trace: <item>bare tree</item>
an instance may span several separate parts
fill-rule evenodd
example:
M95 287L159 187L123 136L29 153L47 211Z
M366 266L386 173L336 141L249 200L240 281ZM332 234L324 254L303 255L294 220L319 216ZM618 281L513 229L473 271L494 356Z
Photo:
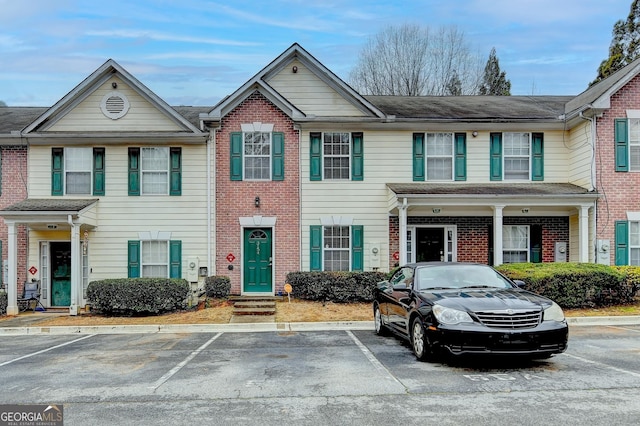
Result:
M454 26L441 28L435 32L426 27L408 24L398 26L389 26L370 38L360 53L357 64L350 73L350 84L363 94L412 96L429 95L452 95L451 84L454 80L457 88L453 93L466 94L476 94L482 80L483 64L481 56L473 53L463 33Z

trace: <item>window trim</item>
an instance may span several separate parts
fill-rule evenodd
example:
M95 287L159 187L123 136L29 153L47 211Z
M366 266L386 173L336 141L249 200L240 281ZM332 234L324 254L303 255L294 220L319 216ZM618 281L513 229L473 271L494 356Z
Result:
M502 137L502 159L503 181L531 181L532 171L532 136L531 132L503 132ZM522 154L513 154L507 155L505 152L506 146L505 135L524 135L527 134L527 146L528 154L524 155ZM526 158L528 163L527 174L527 178L512 178L506 176L510 170L507 169L507 159L522 159Z
M242 162L242 180L249 181L271 181L273 172L273 132L271 131L252 130L248 131L242 130L242 147L243 151ZM267 133L268 137L269 155L262 155L246 154L247 134L259 134L263 135ZM264 159L267 158L269 166L266 168L269 176L264 178L247 178L247 174L248 166L247 161L252 158L260 158Z
M531 225L515 225L503 225L503 234L502 247L503 259L506 259L505 252L524 252L526 255L526 262L530 262L531 244ZM526 242L527 244L526 248L521 249L516 247L508 247L505 243L505 235L507 234L506 229L509 228L522 228L526 229L527 234L527 238ZM511 263L506 261L503 263Z

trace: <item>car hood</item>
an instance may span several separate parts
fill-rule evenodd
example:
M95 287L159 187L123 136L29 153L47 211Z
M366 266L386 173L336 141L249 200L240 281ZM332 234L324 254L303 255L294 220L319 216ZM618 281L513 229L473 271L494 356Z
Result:
M433 290L420 292L420 297L430 304L437 304L448 307L476 312L477 311L515 309L544 309L548 307L552 304L551 300L542 296L518 288L508 289L499 289L495 289Z

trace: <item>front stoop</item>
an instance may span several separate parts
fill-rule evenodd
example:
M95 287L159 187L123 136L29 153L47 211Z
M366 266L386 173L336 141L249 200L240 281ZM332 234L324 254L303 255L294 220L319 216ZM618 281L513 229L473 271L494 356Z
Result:
M231 322L270 322L275 321L276 306L275 302L278 298L270 296L234 296L229 299L234 305Z

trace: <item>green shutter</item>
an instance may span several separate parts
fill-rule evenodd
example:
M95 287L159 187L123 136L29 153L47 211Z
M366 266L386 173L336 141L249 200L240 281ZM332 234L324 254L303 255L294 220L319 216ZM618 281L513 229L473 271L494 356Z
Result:
M363 133L352 133L352 161L351 176L351 180L356 181L363 181Z
M413 133L413 181L425 181L425 166L424 137L424 133Z
M93 148L93 195L96 196L105 195L105 148Z
M140 241L130 240L128 243L128 278L136 278L140 277Z
M322 180L322 146L321 133L317 132L311 132L310 135L310 181L318 181Z
M490 133L490 181L502 181L502 142L501 144L502 134L500 133Z
M543 144L543 133L532 133L532 170L531 181L544 181L544 167Z
M64 195L64 189L63 185L64 179L64 148L52 148L52 164L51 187L51 196L60 195Z
M235 132L230 134L230 179L233 181L241 181L243 176L242 168L243 156L243 137L241 132Z
M133 196L140 196L140 148L128 148L128 159L129 163L128 168L128 195Z
M2 159L2 151L0 151L0 197L2 194ZM2 281L0 277L0 282Z
M272 134L272 181L284 181L284 133L280 132L276 132Z
M2 251L2 242L0 239L0 259L4 259ZM0 274L0 284L4 284L3 279L4 274Z
M180 240L170 240L170 278L181 278L182 273L181 266L182 253Z
M628 264L628 234L628 221L615 221L615 265L619 266Z
M467 178L466 173L466 133L456 133L454 137L455 149L455 168L454 166L455 174L455 181L466 181Z
M615 164L616 162L615 171L618 172L625 172L629 171L628 146L628 123L627 119L615 119L614 131L615 145Z
M364 269L363 262L364 264L363 235L363 225L351 226L352 238L351 237L352 248L352 271L363 271Z
M177 196L181 195L181 147L170 147L170 189L169 196Z
M322 226L318 225L311 225L310 228L310 271L322 271Z

